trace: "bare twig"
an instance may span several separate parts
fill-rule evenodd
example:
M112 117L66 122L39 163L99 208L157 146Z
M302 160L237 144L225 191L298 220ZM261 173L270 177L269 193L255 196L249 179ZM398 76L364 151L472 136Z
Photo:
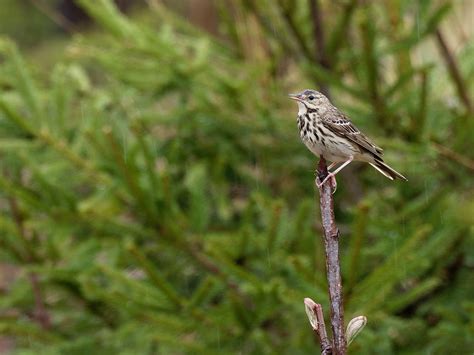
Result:
M315 335L319 340L321 348L321 354L326 355L332 354L332 346L329 339L327 335L324 318L324 316L321 305L316 303L310 298L305 298L304 300L306 312Z
M451 77L454 82L459 96L461 100L467 109L468 113L472 113L473 107L467 87L463 79L459 68L455 58L448 46L443 34L439 28L435 32L436 39L442 56L444 60L449 72Z
M320 194L320 203L326 258L326 265L328 285L329 289L331 322L333 334L333 344L334 342L333 353L336 355L342 355L346 354L346 341L344 333L344 320L343 303L342 286L339 257L339 231L335 223L334 204L331 184L330 180L319 188ZM325 159L321 156L318 167L318 177L321 182L326 177L328 173Z

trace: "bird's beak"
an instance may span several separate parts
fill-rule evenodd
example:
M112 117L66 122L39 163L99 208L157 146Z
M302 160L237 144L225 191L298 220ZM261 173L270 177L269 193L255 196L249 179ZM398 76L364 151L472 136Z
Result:
M297 94L288 94L289 98L293 100L300 101L302 101L301 95Z

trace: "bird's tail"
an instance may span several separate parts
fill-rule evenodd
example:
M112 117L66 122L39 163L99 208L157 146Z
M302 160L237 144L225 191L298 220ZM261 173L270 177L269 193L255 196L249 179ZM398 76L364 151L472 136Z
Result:
M396 171L384 162L380 160L376 159L373 163L371 161L370 165L371 165L377 170L391 180L398 179L396 178L407 181L407 179L401 174Z

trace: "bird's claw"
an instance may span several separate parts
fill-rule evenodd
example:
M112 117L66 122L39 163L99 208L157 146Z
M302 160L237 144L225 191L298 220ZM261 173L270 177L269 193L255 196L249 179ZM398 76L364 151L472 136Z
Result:
M330 180L330 185L332 190L332 194L334 194L336 192L337 188L337 182L334 174L332 173L328 173L328 174L322 182L320 182L319 175L316 180L316 184L319 189L329 180Z
M331 179L331 183L332 193L333 194L336 192L337 188L337 184L336 177L333 175Z

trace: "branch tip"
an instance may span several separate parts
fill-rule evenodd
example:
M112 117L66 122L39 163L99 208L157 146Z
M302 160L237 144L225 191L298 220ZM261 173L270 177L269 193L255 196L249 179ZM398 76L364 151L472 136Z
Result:
M314 331L318 331L319 326L318 325L316 310L317 305L313 300L309 298L305 298L304 300L305 306L305 310L308 317L310 323Z

